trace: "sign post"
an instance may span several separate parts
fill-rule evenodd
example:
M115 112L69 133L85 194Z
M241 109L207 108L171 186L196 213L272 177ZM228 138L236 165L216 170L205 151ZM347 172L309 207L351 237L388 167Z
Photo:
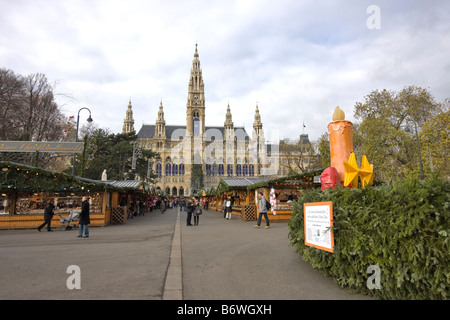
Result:
M329 252L333 253L334 241L334 236L331 227L333 226L333 222L332 201L327 202L304 203L304 223L305 245L310 246Z
M0 141L0 152L35 152L37 151L42 152L65 153L83 153L83 142L47 142L25 141Z

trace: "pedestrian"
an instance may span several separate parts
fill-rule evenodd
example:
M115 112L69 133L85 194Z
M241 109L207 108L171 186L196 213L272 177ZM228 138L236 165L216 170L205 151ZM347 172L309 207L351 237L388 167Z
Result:
M160 211L162 215L165 211L166 205L166 204L164 200L165 199L162 199L160 205Z
M130 204L130 209L128 213L128 219L133 219L135 211L136 203L136 202L133 198L131 205Z
M258 208L259 214L257 222L257 225L254 225L255 228L260 228L262 216L264 215L264 216L266 223L265 229L266 227L266 229L270 228L270 224L267 213L267 208L266 204L267 200L265 198L263 194L263 192L259 192L258 195L258 200L259 198L258 204Z
M195 208L195 201L194 203L195 198L193 196L193 198L188 200L187 203L187 209L186 207L187 214L187 218L186 223L187 221L187 226L192 226L191 222L192 216L192 214Z
M232 211L233 201L231 197L232 196L228 196L228 198L225 203L225 205L226 219L230 220L231 219Z
M202 213L202 209L201 208L200 203L198 203L195 205L194 212L194 225L197 225L198 227L199 221L199 217Z
M144 215L144 210L145 204L143 200L141 199L139 202L139 216L142 215Z
M82 199L81 211L79 219L79 232L78 237L82 237L83 235L83 229L84 231L84 237L87 238L89 237L89 231L88 224L90 224L90 210L89 197L83 196Z
M40 232L42 228L46 225L47 225L47 231L51 232L51 223L54 214L53 209L54 211L55 206L52 202L52 200L49 200L46 207L44 211L44 223L42 224L37 228L39 232Z

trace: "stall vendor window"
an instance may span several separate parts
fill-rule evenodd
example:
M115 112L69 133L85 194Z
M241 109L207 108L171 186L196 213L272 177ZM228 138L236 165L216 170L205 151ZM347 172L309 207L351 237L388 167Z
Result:
M90 196L90 213L102 213L103 192L98 193L94 192L83 194L77 194L69 192L53 193L46 193L42 192L38 193L21 193L19 192L17 197L15 214L43 214L46 206L49 200L56 200L57 205L54 210L55 214L60 214L69 213L72 211L81 211L81 200L83 195Z

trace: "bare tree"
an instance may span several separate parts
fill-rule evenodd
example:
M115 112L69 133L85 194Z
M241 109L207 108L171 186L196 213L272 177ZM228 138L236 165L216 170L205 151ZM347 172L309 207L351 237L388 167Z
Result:
M67 127L70 120L61 111L54 98L54 84L50 84L45 75L39 73L26 76L17 75L13 71L6 69L0 69L0 140L43 141L61 141L66 137L65 130L69 131ZM48 154L10 153L0 153L0 159L35 164L43 161L46 163L54 161L55 155Z
M20 112L24 95L24 79L10 70L1 68L0 73L0 139L5 140L13 139L21 129L21 123L17 117Z

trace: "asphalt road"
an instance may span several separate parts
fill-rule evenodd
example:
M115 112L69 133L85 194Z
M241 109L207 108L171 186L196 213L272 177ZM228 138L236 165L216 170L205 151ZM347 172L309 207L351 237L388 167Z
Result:
M348 300L371 299L366 296L352 294L336 285L331 278L324 277L303 260L289 245L287 223L273 223L270 229L256 229L252 227L255 222L243 222L236 216L226 221L221 213L214 211L204 211L198 226L186 226L186 212L170 209L163 214L158 211L135 217L124 225L90 228L90 238L77 238L77 230L66 231L56 230L52 232L32 230L0 230L0 300L56 299L61 300L72 299L157 300L166 299L203 300L290 300L331 299ZM68 288L79 283L80 288ZM74 273L72 266L78 268Z

